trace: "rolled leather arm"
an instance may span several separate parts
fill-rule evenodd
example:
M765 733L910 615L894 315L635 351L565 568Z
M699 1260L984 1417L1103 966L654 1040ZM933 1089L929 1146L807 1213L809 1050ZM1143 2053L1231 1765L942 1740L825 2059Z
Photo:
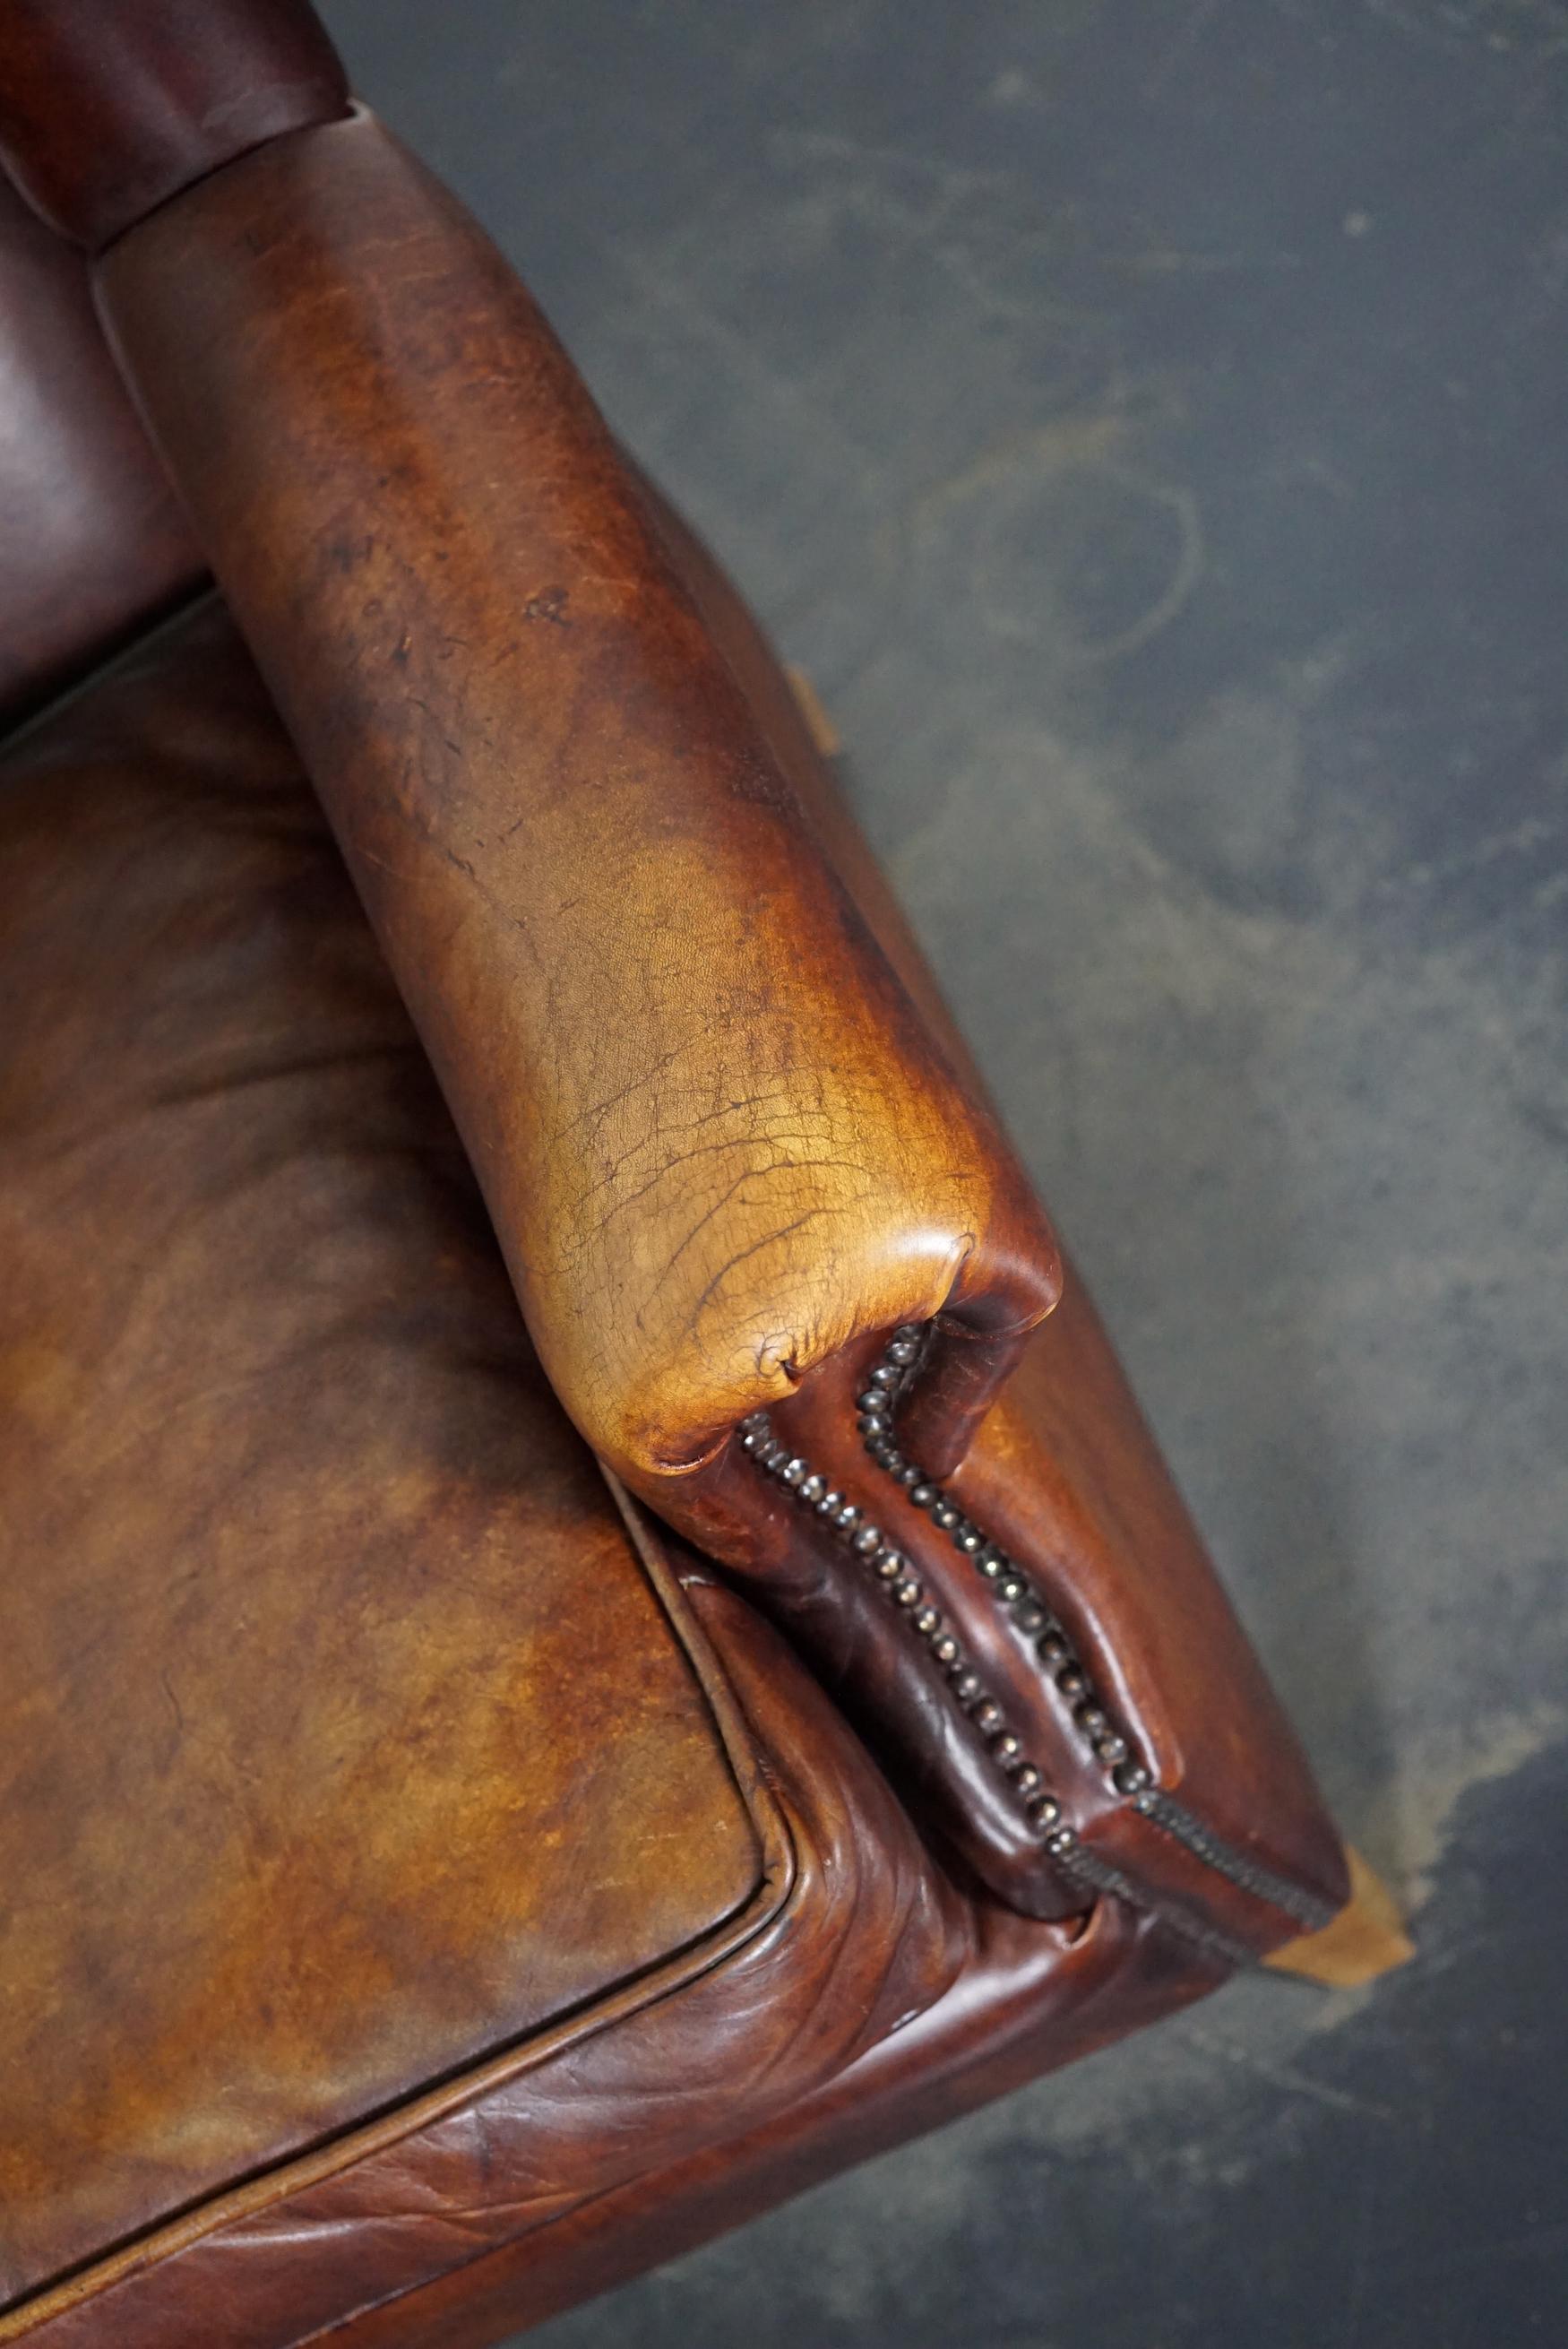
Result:
M1056 1301L1059 1268L1046 1222L991 1114L961 1081L869 930L655 532L603 423L527 294L469 218L376 123L365 118L274 142L200 185L119 242L99 266L99 300L132 384L305 757L469 1145L540 1351L570 1412L607 1462L687 1531L729 1553L738 1484L725 1471L733 1431L866 1333L940 1319L957 1368L935 1375L955 1406L936 1448L954 1459L1025 1333Z

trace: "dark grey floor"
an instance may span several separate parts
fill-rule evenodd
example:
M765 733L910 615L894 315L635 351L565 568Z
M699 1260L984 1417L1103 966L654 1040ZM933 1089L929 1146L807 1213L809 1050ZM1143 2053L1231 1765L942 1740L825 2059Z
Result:
M524 267L617 423L709 533L841 725L861 812L892 864L1348 1826L1416 1906L1421 1961L1370 1993L1332 2000L1260 1980L534 2335L542 2349L1466 2349L1568 2340L1563 1523L1568 1488L1564 755L1568 6L1520 0L797 0L793 6L339 0L327 12L366 93L459 188Z

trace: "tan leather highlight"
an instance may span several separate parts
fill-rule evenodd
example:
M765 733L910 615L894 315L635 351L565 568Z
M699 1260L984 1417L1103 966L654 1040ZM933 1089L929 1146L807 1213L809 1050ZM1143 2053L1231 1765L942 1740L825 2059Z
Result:
M121 241L102 264L99 290L125 364L321 792L465 1137L547 1371L593 1446L684 1528L725 1549L732 1509L700 1474L745 1411L778 1399L861 1332L943 1312L997 1340L1041 1318L1056 1298L1056 1261L1046 1225L991 1115L962 1084L867 929L670 564L585 392L515 278L459 209L370 120L283 139L190 192Z

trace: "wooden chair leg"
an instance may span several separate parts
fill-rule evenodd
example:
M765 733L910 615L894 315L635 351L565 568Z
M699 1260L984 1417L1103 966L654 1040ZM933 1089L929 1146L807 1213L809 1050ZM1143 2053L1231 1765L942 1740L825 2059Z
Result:
M1406 1963L1416 1952L1391 1893L1353 1847L1348 1853L1352 1890L1349 1901L1326 1928L1287 1943L1264 1961L1273 1969L1297 1975L1328 1988L1357 1988Z

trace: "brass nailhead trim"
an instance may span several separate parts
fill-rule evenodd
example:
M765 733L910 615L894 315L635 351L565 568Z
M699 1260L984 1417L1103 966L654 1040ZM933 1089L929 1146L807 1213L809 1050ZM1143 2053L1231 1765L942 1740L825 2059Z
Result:
M857 1424L866 1454L967 1557L1019 1636L1030 1642L1037 1669L1070 1706L1075 1733L1107 1775L1116 1795L1222 1878L1313 1931L1330 1921L1332 1908L1228 1844L1161 1787L1099 1695L1067 1631L1018 1564L963 1512L935 1480L901 1453L894 1439L893 1414L927 1352L932 1329L910 1324L896 1330L857 1399ZM951 1698L969 1717L1062 1872L1089 1887L1151 1905L1119 1870L1085 1850L996 1702L894 1545L803 1459L773 1437L767 1413L758 1412L741 1423L740 1443L760 1468L825 1520L851 1551L865 1561L948 1679ZM1161 1909L1175 1928L1235 1962L1252 1962L1242 1944L1185 1912Z

